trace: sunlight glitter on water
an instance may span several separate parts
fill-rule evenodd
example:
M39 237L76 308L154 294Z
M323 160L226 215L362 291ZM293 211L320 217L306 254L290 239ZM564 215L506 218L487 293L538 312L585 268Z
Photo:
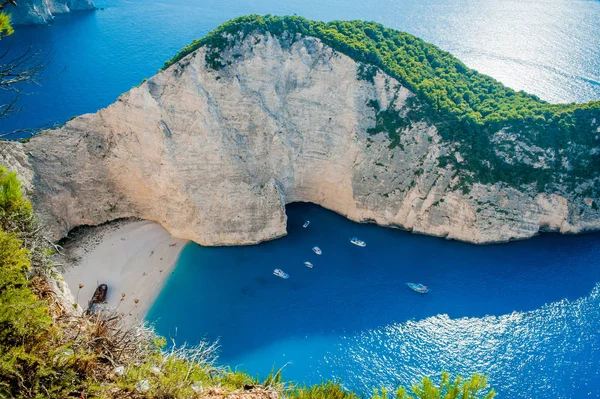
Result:
M444 314L422 320L396 324L344 338L338 345L338 350L320 363L318 369L322 376L333 377L339 368L344 367L348 372L345 376L345 384L359 384L365 393L378 381L386 381L386 388L391 389L408 382L415 383L421 375L438 375L440 370L465 375L476 371L488 375L492 386L498 387L503 397L575 398L582 397L597 397L600 393L600 347L598 337L600 333L600 320L593 316L600 306L600 283L588 296L572 301L566 299L530 312L515 312L510 315L453 319Z

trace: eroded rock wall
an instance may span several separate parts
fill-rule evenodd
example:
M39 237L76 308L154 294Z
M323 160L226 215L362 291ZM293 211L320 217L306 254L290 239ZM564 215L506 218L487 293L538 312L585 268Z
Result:
M62 128L36 136L27 144L3 143L0 147L0 161L24 173L37 211L57 239L79 224L93 225L129 215L156 221L174 235L205 245L251 244L286 234L285 204L297 201L314 202L355 220L402 228L421 233L477 243L499 242L529 237L541 230L574 233L600 228L600 216L594 199L582 198L574 193L538 193L534 187L519 190L504 186L475 184L467 191L459 186L456 170L440 166L439 156L452 155L461 163L461 156L451 144L442 140L434 126L424 121L413 121L399 133L400 141L392 146L387 133L372 134L376 121L375 99L382 109L392 108L402 116L420 103L396 80L378 71L372 80L359 76L359 64L313 38L284 39L257 35L246 38L221 55L226 67L216 71L207 67L203 48L121 96L113 105L96 113L77 117Z

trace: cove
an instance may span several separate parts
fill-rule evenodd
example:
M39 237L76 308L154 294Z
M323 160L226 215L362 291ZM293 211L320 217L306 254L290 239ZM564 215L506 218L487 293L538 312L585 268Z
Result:
M174 339L178 343L220 339L220 363L265 377L271 369L285 366L284 378L308 384L339 377L346 387L365 393L383 384L389 388L415 382L420 376L445 371L464 374L483 371L504 398L517 391L532 398L572 398L600 396L600 322L597 316L600 305L600 270L596 264L600 256L600 234L569 236L545 234L526 241L495 245L477 246L349 221L341 216L311 204L288 205L288 235L278 240L247 247L202 247L192 243L184 249L174 271L147 316L160 334ZM431 293L422 296L408 289L405 282L419 282L430 286ZM348 243L354 235L367 242L366 249ZM286 281L271 273L278 267L291 275ZM324 251L320 257L310 250L316 244ZM303 261L313 262L314 269L305 268ZM305 220L312 221L308 228L301 227Z

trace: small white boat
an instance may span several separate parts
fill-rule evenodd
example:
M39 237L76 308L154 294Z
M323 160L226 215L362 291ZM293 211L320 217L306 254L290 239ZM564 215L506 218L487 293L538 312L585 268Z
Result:
M309 226L310 222L308 219L303 225L303 228L307 228Z
M419 293L424 294L428 293L429 291L428 287L422 284L408 283L406 285L414 291Z
M288 279L289 277L289 275L281 270L282 269L275 269L273 273L275 275L279 277L284 279Z
M321 255L322 253L321 249L318 247L316 246L311 249L318 255Z
M363 241L355 237L354 237L350 239L350 241L351 243L360 247L366 247L366 243Z
M305 263L304 261L305 266L312 269L315 266L310 262L306 261Z

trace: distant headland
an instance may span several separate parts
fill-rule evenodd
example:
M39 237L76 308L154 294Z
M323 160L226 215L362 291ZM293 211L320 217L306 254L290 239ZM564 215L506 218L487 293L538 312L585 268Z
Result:
M17 5L7 4L3 11L6 11L11 17L13 25L42 25L47 24L53 21L55 16L76 11L94 10L95 6L92 0L20 0L14 3Z

